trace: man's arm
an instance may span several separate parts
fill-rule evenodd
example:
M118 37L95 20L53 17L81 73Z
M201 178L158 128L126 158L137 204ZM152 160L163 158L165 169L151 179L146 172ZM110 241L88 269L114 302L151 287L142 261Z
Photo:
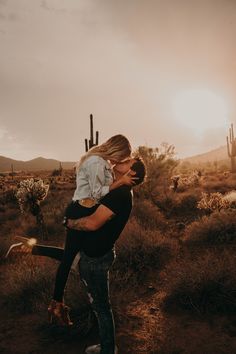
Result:
M93 214L89 216L78 219L68 219L67 222L67 226L68 228L77 230L82 231L95 231L100 228L115 215L114 212L104 205L102 203Z

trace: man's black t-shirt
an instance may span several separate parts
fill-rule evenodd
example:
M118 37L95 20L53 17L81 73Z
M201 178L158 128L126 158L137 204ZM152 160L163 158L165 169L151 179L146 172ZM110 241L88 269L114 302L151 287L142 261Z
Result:
M113 190L101 199L100 204L104 205L116 214L111 219L99 229L95 231L91 232L84 232L83 237L82 245L82 249L87 256L94 257L101 257L113 248L115 242L118 238L125 226L128 220L132 207L132 195L130 187L124 185Z

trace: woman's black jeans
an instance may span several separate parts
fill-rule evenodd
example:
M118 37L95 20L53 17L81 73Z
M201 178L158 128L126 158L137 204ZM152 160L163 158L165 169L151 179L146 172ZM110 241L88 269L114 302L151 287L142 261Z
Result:
M32 251L32 254L39 254L39 252L45 253L40 255L44 255L55 258L61 261L61 262L57 270L54 289L53 299L59 302L63 301L65 287L72 264L76 256L81 249L82 237L85 237L83 232L70 229L67 228L65 245L64 250L56 247L51 248L49 247L35 246ZM72 201L66 209L65 214L65 218L77 219L83 217L89 216L95 211L97 207L87 208L82 206L77 202Z
M32 254L35 255L45 256L56 259L61 262L60 263L57 270L54 289L53 299L59 302L63 301L65 287L72 264L76 256L79 252L81 247L81 241L78 235L77 231L71 230L67 230L66 240L64 249L59 247L48 246L42 245L37 245L33 246L32 250Z
M109 270L115 259L115 251L111 250L106 254L103 257L93 258L86 256L82 250L80 254L79 269L81 279L85 285L90 302L98 321L101 346L101 350L100 354L115 354L115 331L113 315L109 295Z

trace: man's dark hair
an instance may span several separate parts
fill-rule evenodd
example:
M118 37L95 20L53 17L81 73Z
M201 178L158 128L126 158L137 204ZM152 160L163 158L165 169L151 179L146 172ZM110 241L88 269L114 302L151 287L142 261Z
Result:
M134 177L138 177L140 179L135 180L135 185L137 185L141 184L144 180L146 176L146 167L142 158L138 157L134 157L135 161L136 160L131 167L131 170L137 173L136 174Z

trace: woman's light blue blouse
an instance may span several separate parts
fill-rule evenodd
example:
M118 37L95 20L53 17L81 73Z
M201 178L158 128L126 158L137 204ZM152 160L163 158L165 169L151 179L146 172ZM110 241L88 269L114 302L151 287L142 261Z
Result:
M76 172L76 184L77 186L73 196L72 200L79 200L87 198L92 198L97 202L105 195L109 192L109 187L111 183L112 185L113 180L113 176L111 166L109 162L105 160L100 156L92 155L85 160L80 167Z

